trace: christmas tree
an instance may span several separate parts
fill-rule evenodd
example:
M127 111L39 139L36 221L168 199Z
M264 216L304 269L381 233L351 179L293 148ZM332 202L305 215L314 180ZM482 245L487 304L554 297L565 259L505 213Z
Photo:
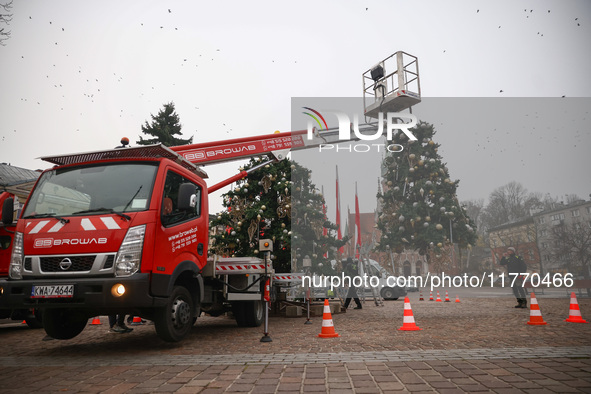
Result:
M384 158L382 164L382 175L384 179L384 191L377 194L383 208L378 220L378 227L382 233L378 249L383 250L391 249L398 254L405 249L418 250L421 255L442 256L454 243L464 248L475 244L477 238L475 225L457 199L456 192L460 180L451 180L448 170L438 153L439 144L433 141L435 130L431 124L421 122L411 130L417 141L410 140L405 134L400 132L394 136L392 143L403 146L402 152L388 153Z
M272 254L273 265L276 272L291 272L293 259L300 261L307 255L313 260L312 267L326 271L328 259L334 255L334 250L330 250L336 241L330 233L325 237L322 235L324 226L330 229L337 228L326 220L322 211L322 197L310 182L308 170L292 161L285 160L267 165L249 174L248 178L237 182L237 187L223 195L223 204L226 209L211 219L211 227L214 231L211 244L211 252L225 256L248 256L261 257L258 248L258 239L271 239L275 245ZM248 169L261 163L261 159L254 158L242 169ZM292 238L296 246L292 249ZM325 252L329 252L328 256L324 257Z
M312 172L303 167L293 163L292 167L292 193L294 209L292 221L292 244L295 251L294 257L298 265L296 269L301 270L300 262L307 257L311 262L311 273L330 275L337 274L330 261L337 260L338 249L347 243L348 237L338 240L336 236L337 226L326 219L326 203L323 196L311 181Z
M192 143L192 138L186 139L175 137L177 135L181 135L181 127L179 115L175 111L174 103L171 102L163 105L163 109L160 110L156 116L150 115L152 120L151 123L145 122L145 124L141 126L142 133L155 137L144 139L141 135L139 141L135 141L138 145L149 145L159 143L161 143L166 146L172 146L183 145Z

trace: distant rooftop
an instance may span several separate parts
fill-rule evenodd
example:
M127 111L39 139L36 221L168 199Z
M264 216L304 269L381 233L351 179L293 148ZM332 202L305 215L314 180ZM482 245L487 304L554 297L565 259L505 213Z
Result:
M0 163L0 191L7 191L16 195L22 198L26 198L40 174L40 172L9 165L5 163Z

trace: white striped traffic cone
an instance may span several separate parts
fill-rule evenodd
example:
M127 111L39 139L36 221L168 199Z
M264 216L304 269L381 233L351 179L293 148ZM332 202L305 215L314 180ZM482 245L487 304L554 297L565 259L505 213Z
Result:
M445 302L451 302L449 298L448 291L446 291Z
M411 331L422 330L415 323L414 316L411 307L410 302L408 297L405 297L404 306L403 322L403 326L398 329L400 330L407 331Z
M526 323L529 325L544 325L548 324L543 319L537 300L534 293L532 291L530 299L530 321Z
M330 310L330 307L328 299L325 299L323 314L323 320L322 325L321 332L317 337L324 338L330 338L339 337L340 335L335 331Z
M580 311L576 296L574 292L571 292L571 295L569 311L569 317L565 320L566 322L579 323L588 323L587 321L583 319Z

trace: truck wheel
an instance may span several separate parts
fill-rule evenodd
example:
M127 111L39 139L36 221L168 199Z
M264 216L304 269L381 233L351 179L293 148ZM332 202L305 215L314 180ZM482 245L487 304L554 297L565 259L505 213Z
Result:
M25 319L27 326L32 329L36 329L43 328L42 314L40 310L36 309L28 315Z
M170 342L177 342L183 339L190 331L194 323L194 309L192 297L187 289L181 286L175 286L165 308L160 308L155 312L154 321L156 332L159 337L165 341Z
M237 324L242 327L257 327L261 325L263 321L264 305L262 301L258 300L256 301L246 301L236 302L232 303L232 311L236 320Z
M80 313L70 312L64 309L48 309L43 312L43 326L47 334L51 337L55 339L65 340L74 338L83 331L88 321L88 317Z
M399 298L395 296L395 292L394 289L386 287L384 287L381 292L381 296L385 299L388 300L395 299Z

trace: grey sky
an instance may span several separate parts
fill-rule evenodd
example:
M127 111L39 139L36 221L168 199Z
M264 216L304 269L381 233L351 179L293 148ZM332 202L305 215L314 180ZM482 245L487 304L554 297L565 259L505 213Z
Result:
M423 97L586 97L591 88L591 52L587 48L591 30L591 3L587 1L412 1L341 1L260 2L98 1L14 1L11 37L0 50L2 62L0 105L0 161L31 169L49 167L35 157L47 155L115 147L123 135L136 142L142 123L169 101L175 102L186 137L194 135L197 142L290 130L291 97L359 97L361 93L361 74L376 62L400 49L419 57ZM461 181L460 194L470 185L466 198L486 197L497 184L484 174L500 158L486 154L461 159L450 146L467 144L471 139L455 137L443 126L437 130L444 146L442 150L454 178L465 178L463 166L484 175L477 184ZM558 174L590 163L558 138L553 146L563 159ZM214 183L234 172L235 164L207 168ZM471 142L487 146L493 134L474 134ZM536 191L537 184L529 185L527 172L514 178ZM544 148L532 137L531 144L522 145L531 152ZM465 145L464 152L474 154L475 146ZM558 195L564 191L538 190Z
M591 98L426 98L412 110L419 120L433 124L436 131L434 140L442 145L438 152L447 166L452 180L459 180L458 197L462 201L487 197L494 189L515 180L523 184L528 190L559 197L569 193L588 199L591 192L591 157L588 153L591 142ZM368 212L375 208L382 153L371 142L361 141L362 146L350 148L351 143L340 143L340 149L315 149L293 152L293 158L313 171L313 182L320 188L323 184L327 202L334 207L335 195L335 168L338 164L341 195L341 208L345 213L348 205L354 211L354 185L357 181L361 211ZM363 114L362 100L358 98L295 98L293 102L293 129L306 129L308 118L302 114L304 106L312 107L324 115L330 127L337 127L336 118L324 109L340 109L352 119L354 114ZM334 221L334 208L329 208L329 217ZM383 139L376 143L386 143Z

